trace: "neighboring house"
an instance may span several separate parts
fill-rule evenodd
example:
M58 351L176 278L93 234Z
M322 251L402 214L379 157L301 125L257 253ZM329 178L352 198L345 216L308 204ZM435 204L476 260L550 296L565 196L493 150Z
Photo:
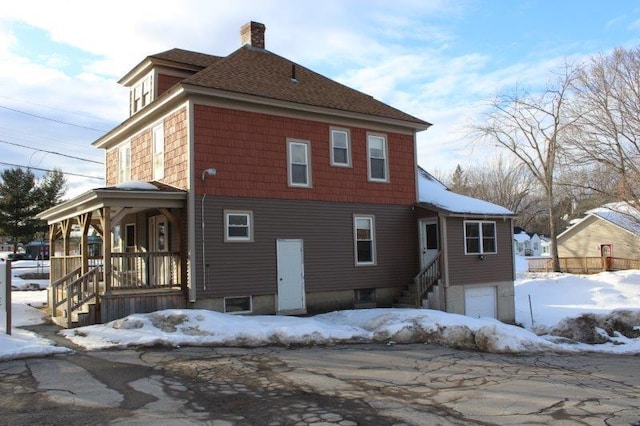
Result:
M529 256L532 254L531 247L531 238L528 233L523 230L522 231L513 235L514 251L516 255L525 256Z
M640 212L626 203L611 203L601 207L587 211L585 216L576 222L557 237L559 257L564 258L581 257L611 257L631 259L640 259Z
M147 57L119 81L130 89L130 117L92 144L106 151L106 184L38 215L49 223L51 270L50 301L54 319L65 326L103 322L133 313L180 307L205 308L229 313L284 314L312 313L354 307L391 306L399 302L403 291L418 306L435 284L443 283L448 295L440 308L465 314L464 295L473 298L472 288L494 288L497 318L513 322L513 267L503 228L511 227L510 211L500 215L464 214L431 208L421 196L417 206L416 132L427 129L430 124L329 79L265 49L263 24L250 22L241 29L243 47L224 57L174 49ZM425 286L415 287L417 273L425 282L426 252L433 249L433 237L425 230L435 221L439 230L437 250L452 250ZM92 260L89 248L90 232L102 236L101 259ZM79 255L75 255L70 236L72 227L80 228ZM504 297L510 297L511 309L502 308Z
M544 236L540 236L541 242L540 241L541 251L541 256L550 256L551 254L551 240L549 237L542 235Z
M542 240L540 236L538 234L534 233L534 234L530 236L530 243L531 255L534 256L541 256L542 254Z

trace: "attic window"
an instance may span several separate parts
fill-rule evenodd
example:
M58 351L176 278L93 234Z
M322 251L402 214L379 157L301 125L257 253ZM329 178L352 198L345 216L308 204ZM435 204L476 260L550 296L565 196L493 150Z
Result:
M139 82L131 88L130 95L130 111L131 115L135 113L147 105L152 101L152 87L153 85L152 74L150 74L145 77Z

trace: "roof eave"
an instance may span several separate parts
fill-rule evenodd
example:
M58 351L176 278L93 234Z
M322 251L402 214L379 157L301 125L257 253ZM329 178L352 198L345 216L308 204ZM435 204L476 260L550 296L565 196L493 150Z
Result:
M347 118L374 122L413 129L417 131L422 131L429 128L432 124L416 118L416 121L404 120L397 119L362 113L348 111L331 108L293 102L242 93L211 88L192 84L182 83L181 85L188 94L207 96L212 96L224 99L239 101L268 106L272 106L299 111L314 113L320 113L328 115L336 115Z
M428 203L422 202L417 202L416 206L427 209L435 211L444 215L448 217L458 217L462 218L466 217L487 218L501 219L514 218L518 215L514 213L509 214L503 213L470 212L459 212L446 209L440 206Z

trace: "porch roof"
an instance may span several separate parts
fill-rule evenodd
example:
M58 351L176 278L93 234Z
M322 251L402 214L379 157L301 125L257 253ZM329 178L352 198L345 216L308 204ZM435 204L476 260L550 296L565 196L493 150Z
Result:
M188 192L157 183L147 183L147 185L136 185L95 188L40 213L36 217L51 224L58 222L103 208L126 208L136 211L154 208L184 208Z

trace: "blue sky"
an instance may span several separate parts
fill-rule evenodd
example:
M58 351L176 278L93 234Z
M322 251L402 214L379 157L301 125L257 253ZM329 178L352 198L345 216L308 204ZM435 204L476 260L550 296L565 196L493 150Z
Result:
M459 164L464 168L486 161L500 152L492 148L471 150L468 146L467 125L479 118L488 99L515 86L541 87L566 59L581 61L595 54L605 54L615 47L636 47L640 42L640 3L628 1L474 0L398 0L394 1L330 0L319 2L246 0L242 2L198 0L172 1L155 0L95 2L75 1L24 1L4 4L0 12L0 162L46 169L58 167L69 173L101 177L104 152L91 147L91 142L128 117L127 92L116 81L146 56L175 47L224 56L240 46L239 26L253 19L267 26L266 43L270 50L434 124L432 128L418 136L418 164L433 172L445 174ZM100 180L69 175L70 196L102 184ZM68 155L62 156L21 147L16 144ZM69 156L85 158L94 162L80 161Z

